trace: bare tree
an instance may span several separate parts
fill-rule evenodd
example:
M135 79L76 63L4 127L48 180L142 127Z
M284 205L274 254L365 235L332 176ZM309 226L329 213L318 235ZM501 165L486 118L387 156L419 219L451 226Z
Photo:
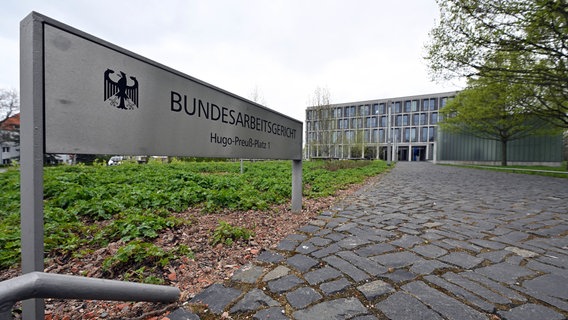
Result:
M312 109L312 124L317 134L316 141L313 145L316 149L316 157L323 158L331 158L334 156L331 152L333 141L333 133L337 126L337 121L333 115L334 110L330 109L331 103L330 93L327 87L317 87L315 90L310 102Z
M10 118L19 113L19 97L17 91L14 89L0 89L0 142L11 141L19 141L19 130L8 130L5 128L5 124Z
M249 96L249 99L261 105L266 106L267 106L266 100L265 99L261 91L258 86L255 86L252 90Z

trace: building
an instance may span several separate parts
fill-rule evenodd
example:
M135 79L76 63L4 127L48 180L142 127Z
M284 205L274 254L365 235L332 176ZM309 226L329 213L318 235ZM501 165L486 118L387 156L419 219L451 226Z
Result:
M456 95L456 91L449 92L345 103L324 106L311 106L306 109L306 131L305 158L310 159L320 158L331 159L382 159L387 160L390 152L393 160L406 161L419 161L434 160L436 152L437 134L438 129L437 125L439 118L438 110L444 106L448 100ZM388 148L390 141L393 148Z
M15 160L19 160L20 154L19 138L20 120L20 115L19 113L15 115L8 118L0 124L0 145L1 149L0 156L0 164L9 164Z

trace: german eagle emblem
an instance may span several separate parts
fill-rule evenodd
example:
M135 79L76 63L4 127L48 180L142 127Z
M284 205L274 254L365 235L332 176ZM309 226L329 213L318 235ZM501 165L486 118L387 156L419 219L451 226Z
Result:
M111 74L115 73L115 70L107 69L104 74L104 101L110 101L110 105L120 109L131 110L138 107L138 82L136 78L132 76L128 77L134 82L130 86L128 83L127 75L121 71L113 76L116 80L116 75L119 77L116 81L111 78Z

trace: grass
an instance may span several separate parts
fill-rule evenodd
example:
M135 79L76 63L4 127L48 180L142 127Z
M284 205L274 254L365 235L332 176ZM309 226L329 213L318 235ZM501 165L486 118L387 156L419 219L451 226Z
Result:
M527 174L534 175L555 177L568 179L567 164L565 160L562 165L557 167L543 166L507 166L505 167L501 166L479 165L458 165L461 167L475 168L478 169L510 172L520 174Z

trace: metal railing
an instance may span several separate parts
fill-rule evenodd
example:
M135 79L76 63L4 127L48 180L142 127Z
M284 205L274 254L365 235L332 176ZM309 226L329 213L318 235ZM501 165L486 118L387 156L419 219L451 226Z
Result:
M174 287L126 282L113 280L90 278L68 275L53 274L41 272L31 272L21 276L0 282L0 320L7 320L12 319L12 308L16 302L34 298L47 298L70 299L130 301L167 302L174 302L178 300L180 295L180 290Z

